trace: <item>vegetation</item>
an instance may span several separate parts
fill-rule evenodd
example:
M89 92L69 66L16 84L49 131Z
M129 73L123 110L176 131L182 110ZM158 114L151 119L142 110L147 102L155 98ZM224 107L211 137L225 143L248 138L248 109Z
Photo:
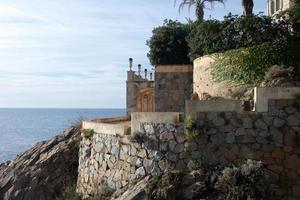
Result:
M185 121L184 127L185 129L185 134L187 137L187 139L191 140L196 139L199 135L199 133L196 121L190 116L189 115Z
M290 41L291 35L288 29L288 24L281 20L275 23L270 17L260 15L242 16L228 14L230 15L225 16L223 21L211 20L200 22L196 22L191 25L192 28L187 38L188 45L190 49L189 56L191 60L203 55L219 52L222 52L233 49L238 49L244 47L249 47L267 42L278 42L287 44Z
M196 161L198 160L189 160L187 165L187 169L190 171L197 170L200 166L200 164Z
M160 200L164 200L183 199L182 195L179 189L183 178L183 172L179 171L169 171L160 176L151 176L148 184L146 188L146 192L149 200L153 200L155 199Z
M192 28L190 33L187 37L186 39L189 47L190 48L189 57L192 61L198 57L203 55L221 51L224 49L222 40L221 39L220 34L222 31L222 23L216 20L208 20L206 21L200 22L196 22L192 24Z
M242 4L244 8L244 14L247 16L249 16L253 14L253 9L254 5L253 0L242 0Z
M93 136L94 132L94 130L92 129L84 129L82 130L84 138L89 139Z
M196 7L196 16L199 21L203 21L204 19L204 10L206 7L206 3L208 3L212 6L214 2L216 2L223 3L224 5L225 0L182 0L182 1L179 6L179 10L181 10L186 6L190 7L188 8L190 9L194 4Z
M66 189L65 196L65 198L63 199L68 200L82 200L82 196L76 192L76 186L74 185L68 185Z
M285 64L284 62L285 48L279 45L275 45L270 43L263 43L265 44L253 46L248 48L233 50L228 51L221 55L216 54L214 57L215 61L212 67L212 75L215 81L220 82L224 81L230 84L242 84L240 85L251 84L256 85L260 83L264 80L265 74L272 65L281 64Z
M130 138L131 143L132 142L143 143L146 139L146 135L140 132L134 132L132 136Z
M148 199L223 199L227 200L236 199L271 199L270 193L269 174L260 161L247 160L245 163L237 166L232 165L224 168L220 166L210 167L203 167L193 168L191 172L169 171L159 176L152 176L147 186L146 192L148 195Z
M180 23L181 22L169 20L165 20L163 25L156 28L154 28L152 37L147 41L147 45L149 46L150 50L147 56L150 60L151 64L155 66L155 65L180 64L189 64L191 63L188 57L189 47L188 49L187 43L185 39L189 32L189 25Z
M98 194L91 198L91 200L107 200L111 199L112 194L116 191L114 190L107 185L107 183L101 183L101 186L99 190Z

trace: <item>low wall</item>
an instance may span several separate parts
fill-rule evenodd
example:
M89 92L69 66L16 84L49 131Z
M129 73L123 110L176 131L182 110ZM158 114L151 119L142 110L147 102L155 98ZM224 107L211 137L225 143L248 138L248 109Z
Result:
M255 110L258 112L268 112L268 103L270 99L295 99L300 96L300 87L274 87L276 88L265 87L263 88L257 87L255 88L254 89L254 98Z
M182 162L178 163L177 158L178 154L183 151L183 145L178 150L174 150L177 143L175 140L175 135L177 135L178 131L175 124L161 123L156 124L152 123L143 123L142 128L143 140L139 141L134 140L134 137L125 135L121 136L96 133L90 138L83 138L80 146L77 191L86 197L96 195L100 190L102 185L104 184L113 189L119 189L134 181L144 177L148 174L157 174L167 169L176 167L183 164ZM180 143L184 142L183 138L177 136ZM167 152L169 148L178 153ZM168 145L166 142L170 142L170 148Z
M242 105L242 101L238 100L231 100L225 99L221 99L219 100L206 100L194 101L190 100L186 101L186 104L185 113L190 116L195 117L198 112L235 112L240 113L244 112L243 109Z
M181 113L175 112L136 112L131 114L131 133L135 133L143 131L142 128L144 127L140 126L145 123L151 123L158 124L156 123L171 124L176 124L179 122L180 114Z
M112 188L119 189L136 180L149 174L155 174L172 169L186 169L189 161L196 161L213 165L219 164L226 165L234 163L238 164L248 159L261 160L269 170L271 174L271 188L272 194L271 199L300 199L300 149L299 145L300 123L299 100L280 100L269 100L269 112L263 113L251 112L247 113L227 112L197 112L195 119L197 124L199 135L192 138L185 135L182 123L162 123L140 122L141 131L139 137L133 140L136 137L125 135L121 136L96 133L89 139L83 137L79 154L79 171L77 191L86 195L92 195L98 192L100 185L105 183Z
M194 60L193 65L194 63L193 80L193 92L197 93L201 99L201 97L202 93L206 93L214 97L220 97L232 99L232 95L233 89L229 87L224 83L218 83L214 82L211 73L211 67L214 60L212 56L204 56Z
M87 121L83 121L82 124L82 128L85 129L92 129L97 133L101 133L109 135L125 135L130 134L130 118L127 116L123 116L125 117L121 117L109 118L99 119Z

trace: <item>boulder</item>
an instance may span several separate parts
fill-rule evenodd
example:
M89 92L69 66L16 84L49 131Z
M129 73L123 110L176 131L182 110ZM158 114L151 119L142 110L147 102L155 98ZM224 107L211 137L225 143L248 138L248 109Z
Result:
M15 158L8 163L0 165L0 200L41 200L64 199L64 193L68 184L66 183L74 184L76 183L78 166L78 156L80 136L80 130L76 127L67 129L61 134L48 141L39 142L30 149Z

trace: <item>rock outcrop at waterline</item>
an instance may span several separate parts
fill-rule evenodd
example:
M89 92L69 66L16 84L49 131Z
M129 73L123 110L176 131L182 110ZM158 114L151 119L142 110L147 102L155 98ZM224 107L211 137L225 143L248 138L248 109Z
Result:
M73 127L68 129L67 129L61 134L48 141L40 142L35 145L30 149L18 156L14 159L6 164L0 165L0 200L45 200L62 199L64 192L68 184L76 183L78 166L78 153L80 137L80 129Z

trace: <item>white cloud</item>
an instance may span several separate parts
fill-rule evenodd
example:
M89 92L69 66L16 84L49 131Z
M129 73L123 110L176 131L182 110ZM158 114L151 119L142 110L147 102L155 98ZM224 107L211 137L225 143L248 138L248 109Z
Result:
M125 82L128 57L133 57L136 64L140 63L144 66L149 66L146 54L148 49L145 43L150 36L154 26L160 25L165 18L179 19L184 22L187 15L193 17L193 11L189 14L186 10L179 14L178 9L174 7L174 0L122 0L112 0L106 1L94 0L0 0L0 97L0 107L125 107ZM240 11L240 4L229 2L227 7L217 6L213 12L207 11L207 17L210 13L217 18L221 18L229 9L235 9Z

